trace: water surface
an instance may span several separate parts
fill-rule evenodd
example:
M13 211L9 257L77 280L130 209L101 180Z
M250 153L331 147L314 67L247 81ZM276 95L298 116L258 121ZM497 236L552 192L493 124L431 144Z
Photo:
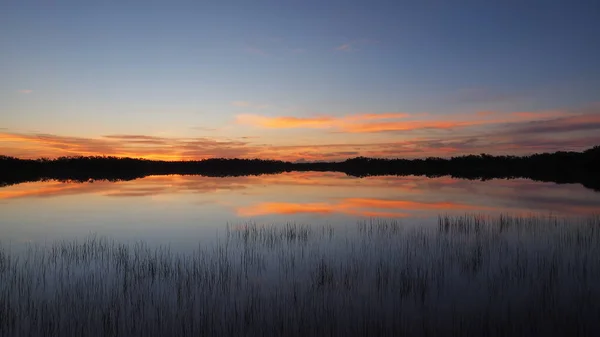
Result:
M238 226L251 222L259 224L280 224L291 223L340 227L354 226L360 219L385 218L397 219L406 225L420 225L435 224L439 215L484 214L491 215L504 214L519 215L542 214L546 215L587 216L600 211L600 194L576 184L543 183L523 179L476 181L446 177L430 178L411 176L384 176L361 178L351 177L341 173L293 172L275 175L228 177L180 176L151 176L137 180L116 182L98 181L87 183L48 181L18 184L0 189L0 239L18 245L26 242L41 243L80 237L93 233L123 241L142 240L151 243L169 244L176 249L186 249L196 246L198 242L213 240L229 226Z
M576 184L561 185L523 180L468 181L446 177L387 176L356 178L339 173L297 173L220 178L197 176L155 176L120 182L99 181L83 183L50 181L18 184L0 190L0 335L15 336L85 335L94 336L162 336L174 333L179 336L244 336L277 335L293 336L410 335L513 336L590 335L600 328L599 248L600 244L600 194Z

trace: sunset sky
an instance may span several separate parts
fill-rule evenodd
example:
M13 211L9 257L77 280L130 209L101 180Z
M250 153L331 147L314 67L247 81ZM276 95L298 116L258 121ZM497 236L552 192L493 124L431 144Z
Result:
M562 150L582 150L600 143L600 2L588 0L453 1L433 0L411 1L259 1L18 1L3 1L0 10L0 154L28 158L74 155L111 155L173 160L218 157L256 157L297 161L338 160L356 156L405 157L451 156L470 153L515 154Z

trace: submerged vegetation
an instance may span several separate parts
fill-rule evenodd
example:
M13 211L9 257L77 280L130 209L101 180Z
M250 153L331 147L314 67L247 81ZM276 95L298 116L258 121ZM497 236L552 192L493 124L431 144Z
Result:
M436 227L408 227L399 222L378 220L360 222L354 231L341 233L330 227L314 227L289 224L282 227L249 225L231 228L212 246L200 247L193 253L176 253L164 247L151 247L143 243L125 244L93 236L81 241L62 241L46 246L31 246L25 252L15 253L5 245L0 248L0 336L411 336L574 336L593 335L600 327L600 262L600 218L575 219L550 217L471 216L455 217L441 216Z
M294 171L334 171L360 177L374 175L421 175L432 177L449 175L453 177L471 179L521 178L560 183L579 183L587 187L600 191L600 179L598 173L600 169L600 145L582 152L567 152L563 151L522 156L494 156L485 154L454 157L447 159L440 158L412 159L380 159L359 157L340 162L295 163L273 160L245 159L209 159L197 161L155 161L139 159L110 157L61 157L53 160L47 159L27 160L4 156L0 156L0 186L23 182L50 179L77 181L86 181L102 179L113 180L129 180L151 175L174 174L193 174L209 176L230 176L270 174Z

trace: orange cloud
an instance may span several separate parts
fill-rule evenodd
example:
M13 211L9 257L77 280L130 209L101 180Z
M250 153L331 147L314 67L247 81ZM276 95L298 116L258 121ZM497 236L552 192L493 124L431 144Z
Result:
M220 140L207 137L181 138L120 134L91 138L62 136L49 134L13 133L0 130L0 154L24 158L30 158L84 155L103 155L123 157L134 157L159 160L195 160L218 157L227 158L257 158L293 161L335 161L360 156L392 158L412 158L436 156L445 157L464 154L482 153L499 154L528 154L536 152L563 150L581 150L600 144L600 113L576 115L558 111L535 112L498 113L479 115L473 114L455 114L443 120L434 120L432 115L409 115L404 113L358 114L341 117L268 117L252 115L238 115L238 123L276 129L307 128L326 131L328 141L324 142L317 138L313 141L301 141L289 137L269 144L265 136L260 138L261 143L249 138L234 140ZM452 130L458 131L449 133L420 132L387 141L382 136L371 142L354 142L350 134L388 131L435 130ZM424 120L413 120L417 117L428 119Z
M533 120L553 118L563 117L568 114L562 111L544 111L540 112L513 112L509 114L524 120Z
M266 117L255 115L245 114L237 116L237 122L241 124L246 124L259 126L267 128L322 128L333 127L332 123L336 120L330 117L301 118L297 117Z
M408 121L406 122L398 122L376 123L370 123L351 125L345 126L342 130L343 132L358 133L394 131L407 131L423 129L451 129L482 124L485 122L447 122L425 121Z
M351 133L353 127L361 126L360 122L364 121L407 118L411 115L404 113L385 113L379 114L367 113L363 114L350 115L342 117L332 117L328 116L314 117L294 117L288 116L274 117L270 117L248 114L238 115L236 121L240 124L250 125L268 128L282 129L291 128L313 128L317 129L324 128L338 128Z
M4 143L12 145L0 148L3 154L25 158L51 157L81 155L86 156L105 155L123 157L135 157L156 160L186 160L219 157L243 157L249 152L245 142L233 141L221 141L205 138L170 138L141 135L110 135L99 138L87 138L40 134L28 134L0 133L0 146Z
M412 115L405 113L386 113L376 114L372 113L351 115L339 117L328 116L310 117L298 117L286 116L270 117L250 114L238 115L236 120L238 124L250 125L265 128L279 129L296 128L305 128L320 129L325 128L348 133L371 133L393 131L407 131L433 129L448 129L463 128L472 126L498 124L542 120L564 116L565 112L558 111L538 112L515 112L504 114L488 111L471 114L459 114L447 115L434 120L430 118L425 120L414 120L422 115ZM490 119L487 117L495 117Z

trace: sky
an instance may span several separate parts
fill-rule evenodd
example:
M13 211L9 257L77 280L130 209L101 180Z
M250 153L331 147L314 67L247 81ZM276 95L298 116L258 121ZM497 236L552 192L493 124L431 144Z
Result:
M241 0L212 2L150 1L3 1L0 21L0 154L28 158L86 155L114 155L169 160L187 160L220 157L265 158L298 161L340 160L358 156L395 158L446 157L472 153L521 154L561 150L582 150L600 143L600 2L591 0L467 1L424 0L420 1L281 1Z

